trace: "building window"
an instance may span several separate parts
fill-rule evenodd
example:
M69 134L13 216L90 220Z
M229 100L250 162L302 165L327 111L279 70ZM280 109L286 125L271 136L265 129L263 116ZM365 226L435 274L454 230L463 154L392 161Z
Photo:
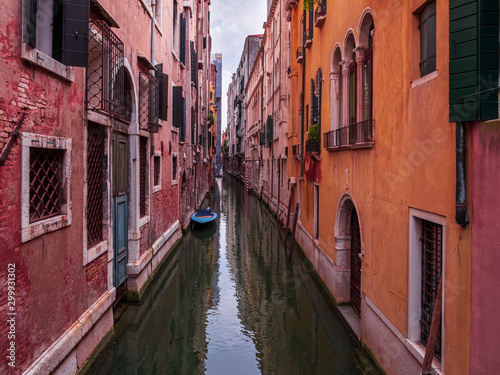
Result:
M178 48L178 5L176 0L174 0L173 5L173 18L172 22L173 28L173 34L172 43L173 43L172 47L174 52L177 52Z
M105 145L104 138L105 135L98 125L89 124L88 130L87 149L87 207L86 211L87 219L87 247L90 247L102 241L103 239L103 193L104 195L103 182L104 150Z
M314 185L314 214L313 233L313 237L316 239L320 238L319 237L319 187L318 185Z
M59 0L24 0L23 15L23 42L36 49L38 54L43 53L37 58L41 61L34 60L35 64L50 68L51 63L43 58L52 59L65 65L85 67L87 63L87 47L88 43L86 38L89 22L89 2L84 0L76 0L71 3ZM32 60L27 56L22 56L26 59Z
M419 15L420 20L418 25L420 32L420 76L422 77L436 70L436 0L431 0L422 10Z
M155 19L158 24L158 26L161 26L162 7L162 3L161 0L156 0L155 11Z
M445 260L446 218L424 211L410 208L409 235L409 285L408 338L412 345L417 348L417 352L424 352L427 342L435 303ZM439 332L436 344L435 355L439 360L441 358L442 338ZM444 331L444 320L442 320L440 333ZM444 310L441 317L445 316Z
M161 170L162 163L161 152L155 150L155 154L153 160L153 191L154 193L161 190L161 179L162 175Z
M178 183L177 174L178 174L177 169L178 166L177 163L178 156L177 158L177 153L173 153L172 156L172 185L174 185Z
M147 162L148 138L144 137L140 137L140 165L139 178L140 196L139 200L140 212L140 218L146 216L147 202L146 203L147 195L147 166L148 168Z
M442 243L443 239L442 235L443 229L441 225L426 220L422 220L422 232L420 240L422 245L422 257L421 278L422 282L421 293L420 341L425 347L428 341L434 308L442 272ZM435 354L436 358L441 358L441 330L436 341Z
M22 133L22 171L23 175L22 182L22 205L21 230L22 242L26 242L41 235L61 228L71 224L71 206L70 197L71 171L70 167L71 157L71 140L65 138L44 136L35 134Z
M30 179L29 212L29 222L31 223L60 214L62 173L62 167L64 151L62 150L30 148Z

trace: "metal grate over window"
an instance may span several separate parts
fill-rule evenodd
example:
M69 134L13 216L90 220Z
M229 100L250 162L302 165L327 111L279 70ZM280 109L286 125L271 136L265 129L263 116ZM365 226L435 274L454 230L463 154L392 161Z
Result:
M64 150L44 149L31 148L30 153L30 194L29 217L30 223L57 215L61 213L62 166L64 153Z
M149 73L139 72L139 124L141 129L149 132L156 133L158 132L159 111L160 105L159 98L160 94L159 89L159 80Z
M422 220L422 235L421 239L422 245L422 268L421 305L420 332L420 340L423 345L427 345L433 313L441 276L442 268L442 226L426 220ZM435 356L440 359L441 357L441 328L436 343Z
M121 117L125 117L124 94L124 49L123 42L114 34L106 23L102 21L90 21L89 30L89 39L87 77L87 109L92 110L101 111Z
M144 137L140 137L140 174L139 178L140 190L140 200L139 204L140 206L140 217L146 216L146 190L147 184L146 186L147 166L147 141L148 139Z
M154 156L154 185L156 186L160 185L160 179L161 161L160 156Z
M104 133L98 125L89 124L88 131L87 154L87 246L89 247L103 240L103 229L102 225L103 215L103 173L104 151Z

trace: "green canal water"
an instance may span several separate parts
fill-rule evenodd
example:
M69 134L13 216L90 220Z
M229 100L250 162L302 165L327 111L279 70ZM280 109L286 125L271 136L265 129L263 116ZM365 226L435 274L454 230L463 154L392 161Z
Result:
M192 231L185 236L160 270L141 304L127 306L115 326L115 340L91 374L215 374L219 375L270 374L376 374L341 320L335 308L316 279L314 273L296 248L291 263L279 238L277 225L272 215L254 196L246 194L242 183L226 175L218 180L208 204L218 215L217 224L201 231Z

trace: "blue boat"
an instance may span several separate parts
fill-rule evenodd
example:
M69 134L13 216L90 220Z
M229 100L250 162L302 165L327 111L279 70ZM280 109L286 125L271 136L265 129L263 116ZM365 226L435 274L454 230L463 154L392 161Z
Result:
M210 207L206 208L208 209L203 209L192 215L191 219L193 224L193 225L202 226L207 225L213 222L214 222L217 217L216 213L211 212Z

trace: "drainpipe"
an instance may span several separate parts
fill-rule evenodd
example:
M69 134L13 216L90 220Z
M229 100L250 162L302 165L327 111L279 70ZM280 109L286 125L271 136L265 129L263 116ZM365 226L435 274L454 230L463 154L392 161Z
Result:
M154 62L155 42L155 16L156 0L152 0L151 3L152 9L152 13L151 32L151 62L154 66Z
M467 210L466 189L466 145L465 122L457 122L456 125L456 218L455 216L456 221L460 226L465 227L470 222L466 210Z

